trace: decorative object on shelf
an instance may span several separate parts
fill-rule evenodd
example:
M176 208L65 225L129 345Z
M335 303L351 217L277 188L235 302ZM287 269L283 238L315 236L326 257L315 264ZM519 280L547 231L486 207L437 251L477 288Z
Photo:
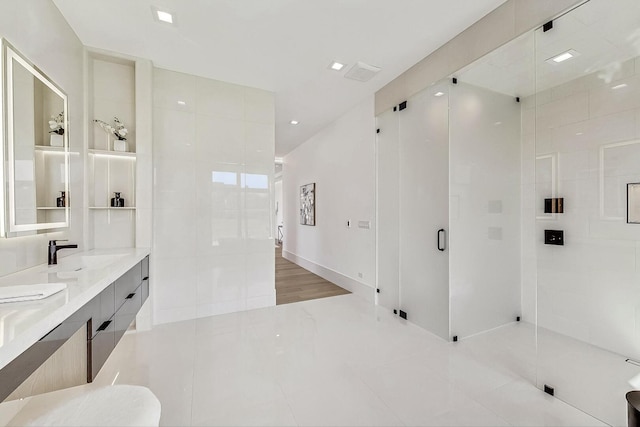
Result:
M64 111L55 116L51 116L51 120L48 122L50 130L50 146L57 147L64 147L64 141L63 136L65 131L64 126Z
M66 193L65 191L61 191L60 194L61 194L56 200L56 206L59 207L66 207Z
M114 192L115 197L111 198L111 207L125 207L125 199L121 197L120 192Z
M94 119L95 124L96 123L104 130L109 134L111 134L116 137L116 139L113 144L113 151L128 152L128 144L126 140L126 135L128 134L128 130L124 125L118 118L119 117L114 117L114 126L113 126L106 122L98 119Z
M564 198L548 198L544 200L544 213L563 213L564 203Z
M315 226L315 183L309 183L311 184L304 185L300 187L300 223L303 225Z
M640 183L627 183L627 223L632 224L640 224Z

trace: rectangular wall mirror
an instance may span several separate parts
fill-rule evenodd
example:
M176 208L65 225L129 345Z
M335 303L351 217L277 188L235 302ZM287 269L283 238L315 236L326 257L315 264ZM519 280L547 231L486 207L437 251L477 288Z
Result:
M8 43L3 39L2 44L3 70L3 94L5 138L3 151L6 155L6 230L8 236L41 230L69 227L69 169L67 96L60 88Z

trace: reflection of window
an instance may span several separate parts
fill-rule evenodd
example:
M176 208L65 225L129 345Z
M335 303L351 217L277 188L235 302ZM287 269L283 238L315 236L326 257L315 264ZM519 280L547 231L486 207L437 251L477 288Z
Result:
M233 185L233 186L237 185L237 173L233 172L213 171L212 174L212 183L220 183L224 185Z
M260 189L268 189L268 175L252 174L243 174L242 179L243 177L243 187L247 188Z

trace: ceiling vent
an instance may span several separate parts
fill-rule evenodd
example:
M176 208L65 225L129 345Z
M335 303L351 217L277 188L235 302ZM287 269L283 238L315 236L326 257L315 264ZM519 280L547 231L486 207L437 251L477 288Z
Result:
M350 79L355 80L362 82L366 82L370 80L376 74L381 70L381 68L370 65L360 61L357 61L345 75L345 77Z

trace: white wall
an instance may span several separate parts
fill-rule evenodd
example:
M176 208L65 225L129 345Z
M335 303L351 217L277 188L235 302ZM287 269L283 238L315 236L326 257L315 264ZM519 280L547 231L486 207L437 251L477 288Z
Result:
M520 291L521 201L520 184L521 154L520 127L521 105L512 97L460 82L451 88L450 102L450 282L451 334L465 337L514 321L521 311Z
M52 2L48 0L38 1L20 1L2 0L0 4L0 37L7 39L12 45L60 86L68 94L69 104L69 138L71 150L80 154L71 156L70 209L70 228L62 231L8 239L0 238L0 277L47 261L47 240L52 239L66 239L83 246L84 229L82 212L83 206L84 146L83 93L83 45ZM59 252L61 257L71 254L72 249Z
M161 323L275 305L273 220L274 128L274 95L269 92L155 68L154 72L153 155L155 176L153 221L154 309L154 322Z
M335 283L372 300L375 281L375 123L373 111L373 95L284 157L283 173L284 203L284 242L283 255ZM316 226L301 226L299 219L299 187L309 183L316 183ZM358 228L358 221L371 221L371 229ZM351 227L347 228L347 221L351 221Z
M626 184L640 181L640 58L622 63L612 82L606 83L595 73L537 94L537 112L534 99L528 99L528 108L523 111L523 127L530 133L536 131L535 148L531 138L526 139L525 151L537 157L536 166L527 170L527 182L536 184L536 194L525 215L536 216L535 230L530 223L525 244L537 248L537 277L538 325L635 359L640 358L640 287L640 225L626 223ZM554 195L564 198L564 214L543 214L543 200ZM565 246L544 245L544 229L564 230ZM628 86L611 89L624 83Z

